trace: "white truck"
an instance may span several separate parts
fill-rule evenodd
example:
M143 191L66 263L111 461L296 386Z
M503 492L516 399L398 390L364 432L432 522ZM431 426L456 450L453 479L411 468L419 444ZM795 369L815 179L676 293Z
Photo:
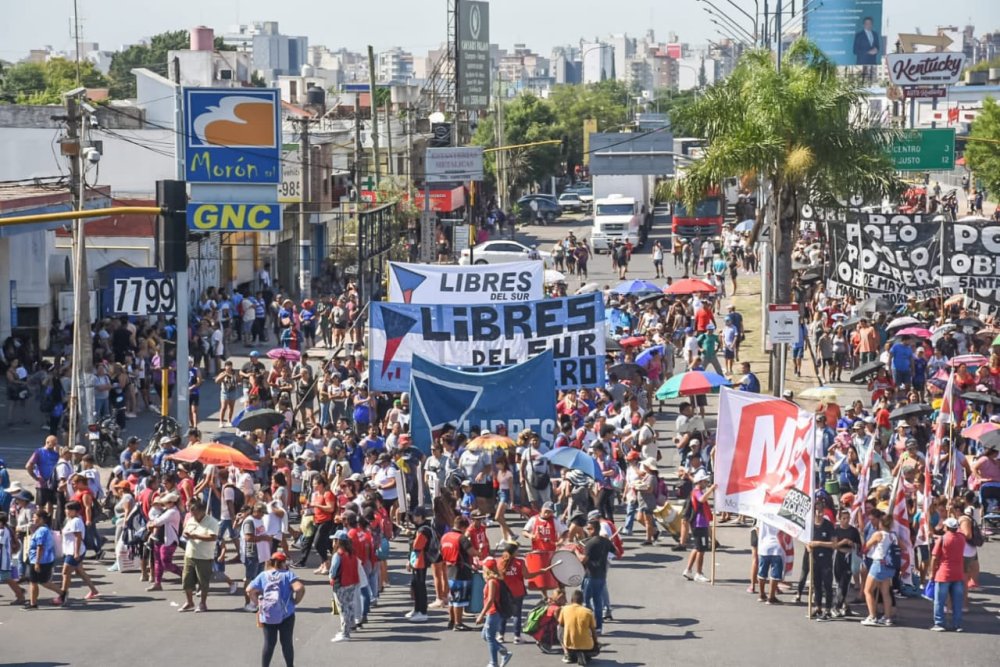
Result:
M593 177L594 215L593 226L589 240L592 253L608 252L615 240L630 241L635 248L639 245L645 214L651 211L652 196L654 177L642 175L609 175Z

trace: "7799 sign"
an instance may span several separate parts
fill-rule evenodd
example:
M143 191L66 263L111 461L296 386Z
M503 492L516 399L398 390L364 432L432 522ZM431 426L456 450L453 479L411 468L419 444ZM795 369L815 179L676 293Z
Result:
M150 277L115 278L113 295L114 303L114 312L118 314L138 316L166 314L173 314L176 309L176 286L173 277Z

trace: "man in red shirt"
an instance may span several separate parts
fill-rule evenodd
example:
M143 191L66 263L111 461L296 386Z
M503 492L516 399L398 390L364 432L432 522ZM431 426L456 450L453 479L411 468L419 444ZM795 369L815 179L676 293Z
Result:
M435 540L433 529L427 521L428 512L426 508L419 506L412 510L411 515L415 529L410 548L409 560L407 564L407 571L411 573L411 590L414 603L414 608L404 616L411 622L425 622L427 618L428 601L427 597L426 576L428 567L432 564L427 552Z
M706 298L702 303L701 307L695 312L695 326L697 333L704 333L707 329L708 325L714 323L714 315L709 301Z
M937 540L933 548L930 568L935 585L933 612L934 624L930 630L941 632L945 630L945 601L950 597L954 630L962 633L962 608L965 588L963 564L963 552L966 545L966 538L958 529L960 524L956 518L950 517L944 521L945 532L941 539Z
M513 616L514 624L514 644L519 643L522 629L522 615L523 601L527 594L525 583L526 571L525 561L517 556L518 546L517 542L505 542L504 547L504 553L498 561L498 569L515 602L515 612ZM499 641L503 642L507 627L508 618L504 617L501 622Z

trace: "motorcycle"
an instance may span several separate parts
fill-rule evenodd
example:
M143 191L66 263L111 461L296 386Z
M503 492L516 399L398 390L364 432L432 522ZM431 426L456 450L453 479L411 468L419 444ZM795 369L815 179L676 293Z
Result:
M98 465L107 466L117 463L117 457L124 447L121 435L121 429L114 418L106 418L99 423L89 424L87 435L90 451Z

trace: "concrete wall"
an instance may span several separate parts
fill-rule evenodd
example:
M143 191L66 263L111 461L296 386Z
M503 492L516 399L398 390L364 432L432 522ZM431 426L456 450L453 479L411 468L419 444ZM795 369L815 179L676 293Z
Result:
M0 105L0 128L40 128L61 129L65 127L65 121L55 119L52 117L65 115L65 110L62 106L50 105ZM139 129L142 125L143 112L133 107L122 107L116 105L113 111L101 106L96 107L97 111L96 115L100 126L111 129Z

